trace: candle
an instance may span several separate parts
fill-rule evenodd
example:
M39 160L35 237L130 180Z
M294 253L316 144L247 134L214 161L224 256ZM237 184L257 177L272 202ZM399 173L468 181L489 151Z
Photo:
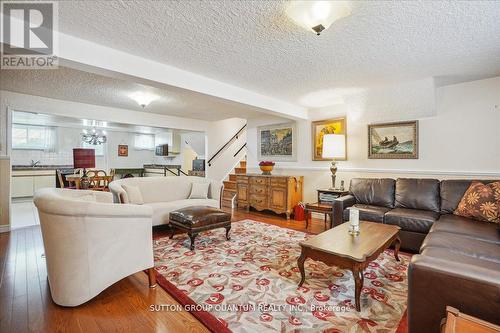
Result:
M350 222L352 226L359 226L359 210L355 208L351 208L350 211Z

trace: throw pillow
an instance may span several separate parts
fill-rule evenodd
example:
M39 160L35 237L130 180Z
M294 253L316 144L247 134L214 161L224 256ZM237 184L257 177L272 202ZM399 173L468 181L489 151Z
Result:
M140 205L144 204L143 198L141 193L138 187L136 186L126 185L122 185L127 194L129 203L134 204Z
M500 223L500 182L495 182L487 184L484 184L480 182L473 182L469 187L462 198L457 208L454 212L455 215L472 218L477 220Z
M210 183L192 183L191 193L190 194L189 199L207 199L208 197L208 192Z

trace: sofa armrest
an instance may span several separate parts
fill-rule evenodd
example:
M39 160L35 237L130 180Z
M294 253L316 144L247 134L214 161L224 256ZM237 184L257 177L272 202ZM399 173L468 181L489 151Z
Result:
M460 311L487 321L493 322L497 324L499 320L498 315L500 309L498 301L500 297L500 272L495 270L454 261L421 255L414 255L411 261L408 272L408 321L409 333L430 332L440 332L440 322L446 315L446 306L451 306L460 309Z
M113 202L118 203L128 203L128 197L125 190L123 188L119 182L114 181L110 183L109 183L108 187L113 196Z
M218 181L212 180L210 183L209 198L216 200L219 202L219 208L221 207L222 203L223 185L222 183Z
M345 195L347 196L342 196L334 200L333 205L334 212L333 215L333 226L337 226L343 223L343 213L345 209L349 207L354 205L356 202L355 197L352 195Z

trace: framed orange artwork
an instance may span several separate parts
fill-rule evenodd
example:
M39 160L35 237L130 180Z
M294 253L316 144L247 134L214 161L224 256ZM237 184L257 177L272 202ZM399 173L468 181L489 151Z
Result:
M344 134L346 137L346 146L347 144L346 118L338 118L336 119L330 119L312 122L312 157L313 161L319 161L332 160L322 158L323 142L323 136L326 134ZM347 146L344 152L346 152L343 158L337 158L336 160L347 160Z
M121 157L127 157L128 155L128 145L118 145L118 156Z

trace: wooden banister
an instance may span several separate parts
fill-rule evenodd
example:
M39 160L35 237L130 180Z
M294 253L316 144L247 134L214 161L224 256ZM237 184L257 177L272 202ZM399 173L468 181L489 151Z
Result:
M211 164L211 163L214 159L216 157L235 139L238 139L239 134L246 128L247 124L246 124L234 135L218 150L208 161L208 165L210 168Z

